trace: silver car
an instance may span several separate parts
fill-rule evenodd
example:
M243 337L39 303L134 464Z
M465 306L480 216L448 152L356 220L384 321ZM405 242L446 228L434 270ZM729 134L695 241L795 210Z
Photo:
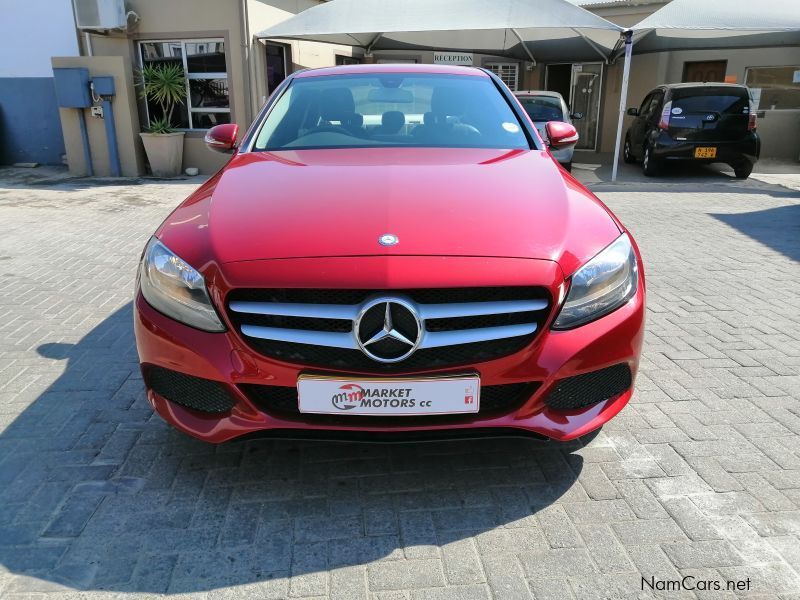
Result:
M548 91L520 91L514 93L534 123L542 138L547 141L547 135L545 129L546 123L550 121L560 121L572 124L573 120L577 120L584 116L580 113L570 113L569 108L560 93ZM554 157L567 171L571 171L574 146L552 151Z

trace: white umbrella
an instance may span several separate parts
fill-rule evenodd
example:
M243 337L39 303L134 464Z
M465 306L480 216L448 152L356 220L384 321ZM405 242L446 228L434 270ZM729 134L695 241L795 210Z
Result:
M520 58L535 62L539 60L582 60L600 57L606 60L613 51L623 28L564 0L333 0L313 7L257 34L258 38L294 39L333 43L360 47L369 52L373 50L426 49L465 51Z

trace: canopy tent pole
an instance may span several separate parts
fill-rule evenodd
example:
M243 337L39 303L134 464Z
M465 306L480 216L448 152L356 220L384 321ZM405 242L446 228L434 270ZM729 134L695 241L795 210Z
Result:
M605 64L609 64L609 58L606 52L603 51L600 47L578 30L574 28L571 28L573 32L580 36L581 38L597 52L603 60Z
M511 28L512 33L515 35L523 47L534 66L538 65L537 64L536 60L531 51L527 46L518 32L515 28Z
M383 32L380 32L373 38L369 44L365 49L365 52L367 56L371 56L372 54L372 50L375 44L380 40L383 35Z
M624 117L626 108L629 79L630 65L632 53L632 30L629 29L623 32L625 48L625 53L623 73L620 95L620 99L617 130L614 156L612 170L612 175L611 182L617 181L617 175Z

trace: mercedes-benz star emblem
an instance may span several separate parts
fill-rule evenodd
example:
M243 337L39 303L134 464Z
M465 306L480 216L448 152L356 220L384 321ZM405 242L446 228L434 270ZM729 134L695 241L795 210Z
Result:
M420 318L414 305L405 299L393 297L373 298L363 305L355 321L353 329L358 347L369 357L378 362L387 363L399 362L409 357L419 346L422 336L422 328Z
M380 245L387 246L391 246L395 245L399 242L399 238L396 235L389 233L380 236L378 240Z

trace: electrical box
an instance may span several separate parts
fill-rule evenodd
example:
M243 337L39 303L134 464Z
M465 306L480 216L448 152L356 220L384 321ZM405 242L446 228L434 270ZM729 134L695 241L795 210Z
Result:
M88 108L93 104L89 86L89 69L77 67L75 68L53 68L56 97L58 106L62 108Z
M127 25L124 0L73 0L75 11L77 29L107 30L110 29L125 29Z
M115 94L114 76L95 76L92 80L95 96L114 96Z

